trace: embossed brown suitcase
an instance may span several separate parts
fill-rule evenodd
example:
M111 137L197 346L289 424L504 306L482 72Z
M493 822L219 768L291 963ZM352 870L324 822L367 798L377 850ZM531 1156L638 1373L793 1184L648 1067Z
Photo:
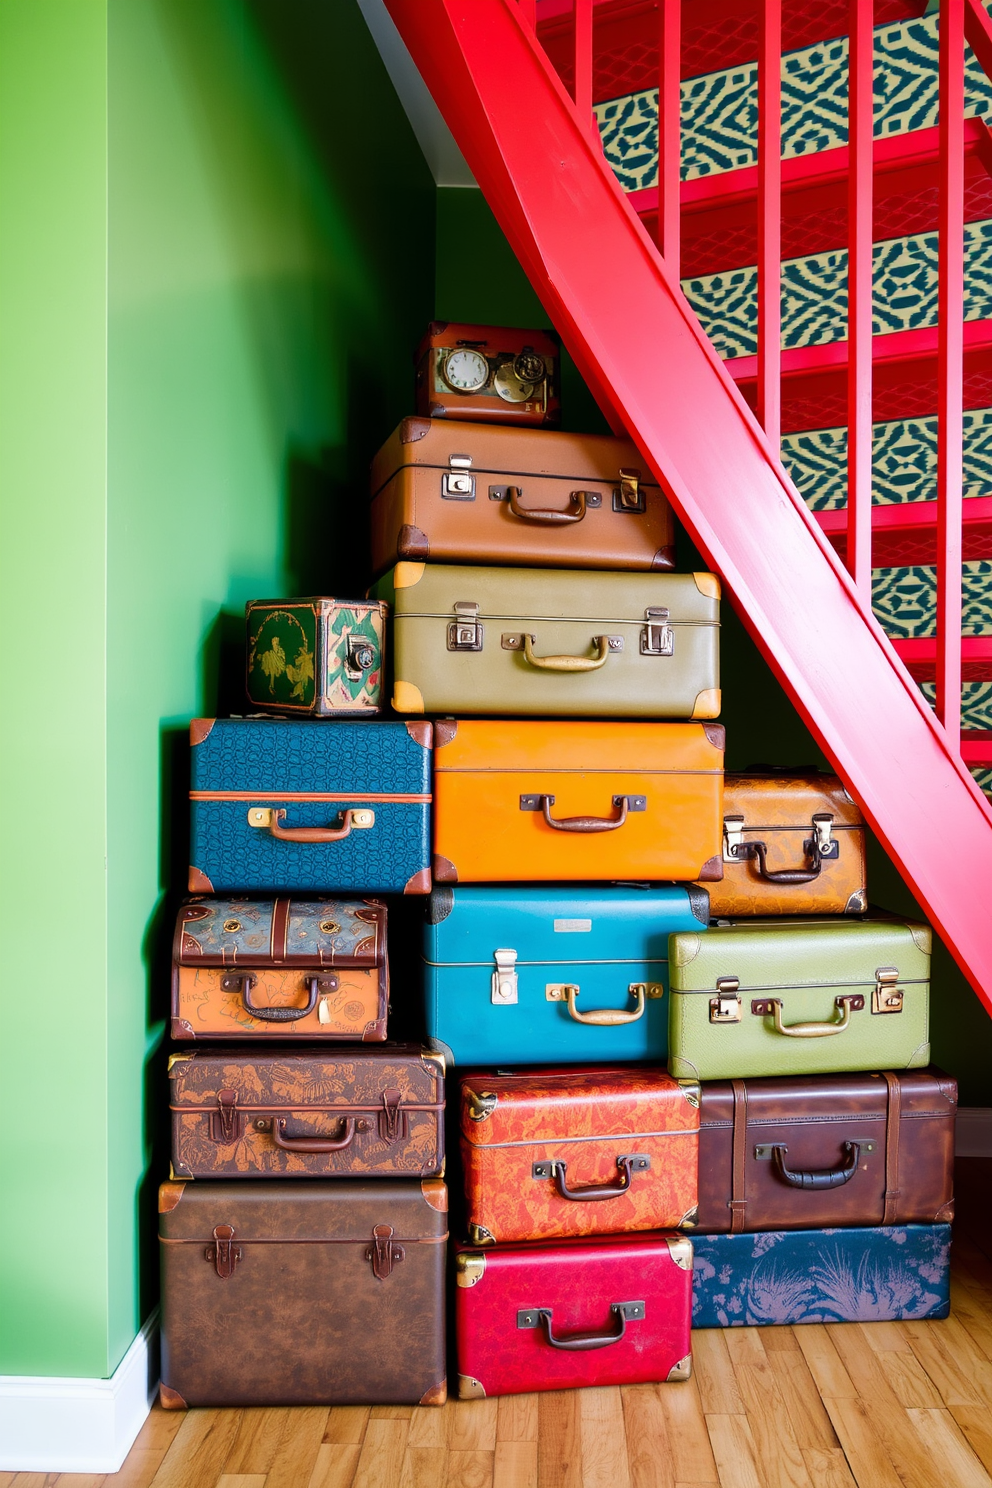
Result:
M178 1178L252 1177L430 1177L443 1173L444 1057L412 1044L342 1051L241 1048L174 1054L169 1064L173 1171Z
M712 917L730 917L862 913L867 909L865 834L864 818L837 776L814 769L773 770L761 765L740 773L727 773L724 785L723 879L710 890Z
M953 1161L957 1082L933 1067L909 1071L763 1078L705 1082L701 1086L698 1229L703 1232L769 1231L950 1222L953 1217Z
M632 441L610 437L419 418L405 419L373 460L371 476L372 567L378 575L400 560L613 570L671 570L674 566L674 521L669 504Z
M348 1179L292 1184L281 1181L165 1182L159 1192L162 1299L162 1403L165 1407L360 1404L443 1404L446 1397L445 1342L445 1267L447 1232L447 1190L440 1178L388 1182Z

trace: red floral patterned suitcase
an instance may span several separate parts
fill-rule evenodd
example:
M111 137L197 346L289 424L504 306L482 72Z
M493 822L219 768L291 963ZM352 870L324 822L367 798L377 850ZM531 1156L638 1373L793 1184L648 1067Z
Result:
M649 1232L627 1237L577 1239L482 1249L460 1246L456 1254L455 1310L458 1359L458 1394L463 1398L591 1386L687 1380L691 1371L690 1337L693 1250L691 1240L678 1233Z

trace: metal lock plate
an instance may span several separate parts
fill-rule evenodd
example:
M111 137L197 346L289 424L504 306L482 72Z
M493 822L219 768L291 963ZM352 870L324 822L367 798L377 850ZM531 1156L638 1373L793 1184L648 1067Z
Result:
M496 968L491 977L491 1002L496 1005L518 1003L518 982L516 968L517 953L514 949L498 948L493 952Z
M640 633L640 652L645 655L660 656L670 656L674 654L674 633L669 623L669 611L667 607L650 607L645 610L645 624Z
M628 994L635 997L642 993L648 1000L658 1000L664 996L664 985L659 983L631 983L628 987Z
M452 500L474 500L476 492L475 477L471 472L472 456L460 454L451 454L448 459L449 469L442 473L441 488L442 498Z
M478 618L479 604L472 602L456 602L453 607L457 618L447 626L447 650L452 651L467 651L478 652L483 649L484 629Z
M645 493L640 489L641 471L636 468L620 468L620 485L613 493L613 510L617 512L625 512L642 515L646 508Z
M899 978L898 967L881 967L875 971L875 987L872 994L872 1014L897 1014L903 1012L904 1000L904 991L897 986Z
M836 860L839 856L839 841L831 836L833 820L832 813L816 813L812 818L813 837L804 843L804 849L811 857L814 849L819 858L826 861Z
M373 827L375 823L375 812L369 809L352 809L350 819L352 828L365 829Z
M737 851L743 844L743 836L745 819L743 815L732 815L724 818L724 825L723 829L724 841L723 857L725 862L738 862Z
M376 658L375 648L368 639L352 635L347 638L345 658L345 666L347 670L357 675L372 669L375 664Z
M742 1015L742 1003L739 994L739 979L735 977L723 977L716 980L716 996L709 1000L709 1023L714 1024L740 1023Z

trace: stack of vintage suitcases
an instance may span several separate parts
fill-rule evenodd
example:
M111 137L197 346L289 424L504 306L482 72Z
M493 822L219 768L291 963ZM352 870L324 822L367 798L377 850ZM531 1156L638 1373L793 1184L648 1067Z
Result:
M928 1065L929 927L867 911L864 821L837 778L811 769L725 774L718 667L720 583L711 573L675 573L671 508L628 440L557 433L557 344L544 333L433 324L419 355L419 416L405 419L372 464L372 566L380 576L366 600L311 598L248 604L247 696L262 716L193 721L190 888L173 944L172 1173L160 1196L165 1404L440 1403L446 1398L445 1076L456 1079L459 1159L452 1160L454 1314L459 1395L468 1397L606 1383L682 1380L690 1374L690 1327L946 1316L956 1082ZM389 1043L388 896L422 896L423 964L393 963L405 1012L422 984L420 1044ZM377 718L388 694L398 721ZM388 639L392 693L382 685Z

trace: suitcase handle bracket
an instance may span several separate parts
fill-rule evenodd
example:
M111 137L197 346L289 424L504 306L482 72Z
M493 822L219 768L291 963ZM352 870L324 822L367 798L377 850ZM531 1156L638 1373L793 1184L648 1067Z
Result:
M342 1134L339 1140L317 1136L290 1137L284 1134L288 1123L286 1118L276 1117L271 1120L271 1133L276 1147L289 1152L316 1153L332 1152L344 1150L351 1145L359 1128L368 1130L370 1125L367 1121L356 1124L356 1118L342 1118L340 1127Z
M564 510L541 508L527 508L520 505L522 489L515 485L508 485L505 489L510 512L517 518L545 525L561 525L578 523L584 519L588 506L592 504L599 505L601 500L590 501L591 493L581 490L575 490L570 493L569 500L572 510ZM492 487L489 494L492 498Z
M616 1165L621 1171L621 1176L616 1183L605 1185L591 1185L577 1189L570 1189L566 1182L567 1162L557 1159L534 1163L532 1167L532 1178L536 1180L552 1179L560 1197L567 1200L580 1202L606 1200L621 1196L631 1188L634 1172L645 1172L651 1169L651 1157L646 1154L636 1153L620 1155L616 1159Z
M588 1351L605 1347L620 1342L624 1337L627 1323L644 1320L647 1306L643 1300L611 1304L610 1311L619 1326L615 1331L603 1334L578 1334L563 1336L555 1336L552 1325L553 1313L549 1308L524 1309L517 1312L517 1329L532 1329L540 1327L543 1331L547 1342L551 1347L564 1351Z
M555 795L543 795L521 794L518 807L522 811L541 811L547 825L555 830L586 833L615 830L625 824L628 813L641 812L647 810L647 800L645 796L614 795L611 803L620 813L614 818L583 816L560 818L552 817L550 808L556 801Z
M279 1022L297 1021L312 1013L317 1004L318 997L337 990L339 985L339 979L336 974L306 977L308 999L305 1007L260 1005L253 1002L250 994L258 979L253 973L228 973L221 977L221 990L240 992L243 1006L252 1016L266 1021Z
M288 828L281 825L286 816L285 808L251 808L248 813L248 825L254 828L268 830L271 836L283 841L307 843L329 843L343 840L348 837L353 829L368 829L375 825L375 814L373 810L348 808L339 813L340 827L304 827Z
M564 655L537 656L533 648L535 636L525 633L503 633L501 637L501 649L523 652L525 661L537 670L563 672L587 672L600 669L605 663L610 654L623 651L623 636L605 635L592 637L591 644L596 648L595 655L591 657Z
M631 983L627 991L635 1000L635 1008L630 1011L609 1008L591 1009L586 1012L580 1012L575 1004L581 988L574 984L546 984L546 1001L565 1001L570 1018L577 1022L595 1026L618 1026L635 1022L645 1014L646 998L658 999L663 996L663 986L659 983Z
M846 1160L839 1168L820 1170L790 1170L785 1161L789 1146L781 1143L757 1145L754 1150L755 1159L759 1161L772 1161L779 1177L790 1187L807 1190L833 1189L844 1185L853 1178L858 1169L861 1152L872 1153L877 1145L873 1142L846 1141L841 1145Z
M865 996L846 994L835 998L835 1005L842 1015L835 1020L815 1022L802 1022L787 1026L782 1022L783 1008L781 998L756 999L751 1002L751 1014L760 1017L772 1016L775 1033L790 1037L808 1038L829 1036L843 1032L849 1025L851 1013L863 1010L865 1003Z

